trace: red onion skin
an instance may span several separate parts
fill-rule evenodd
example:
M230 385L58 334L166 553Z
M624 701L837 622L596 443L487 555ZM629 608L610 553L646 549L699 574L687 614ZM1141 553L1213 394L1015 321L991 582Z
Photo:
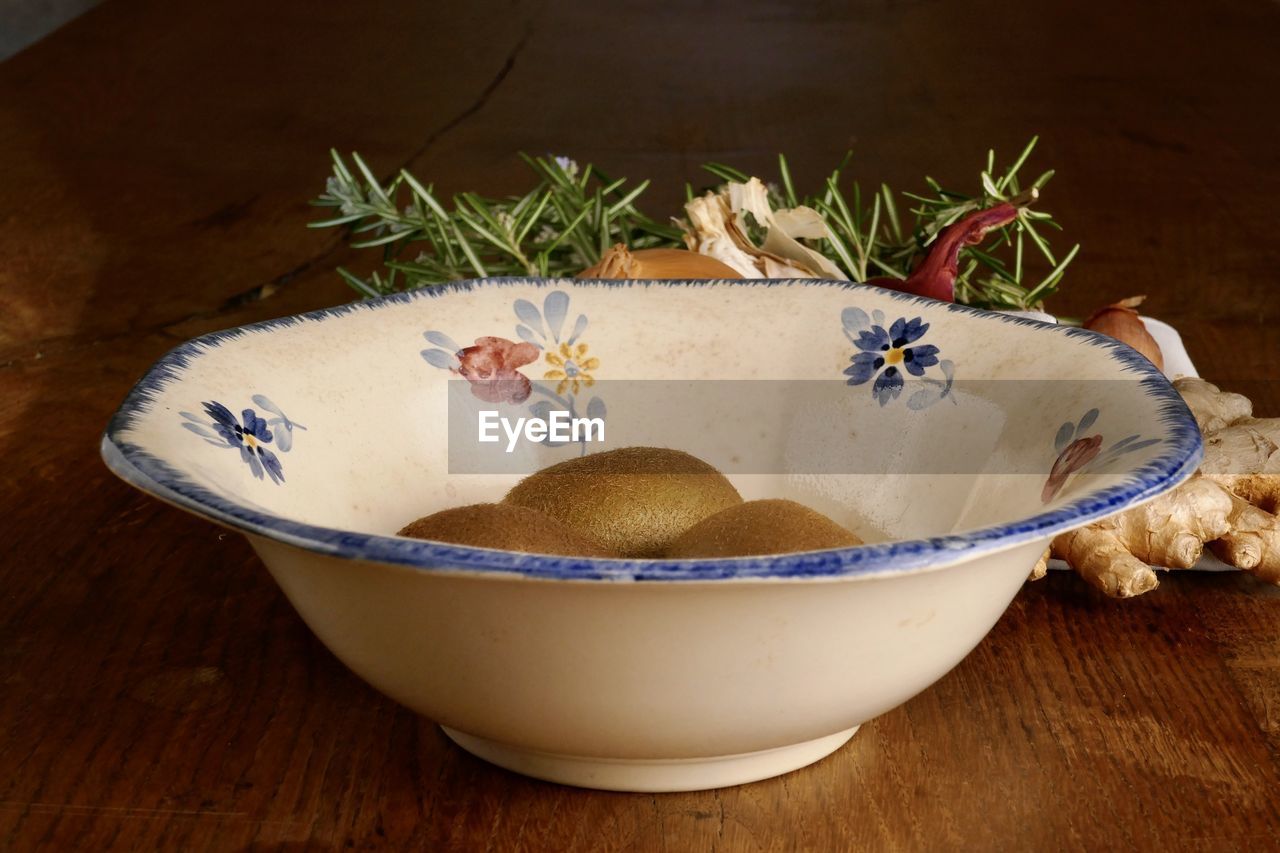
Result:
M959 253L963 247L981 243L989 230L1007 225L1016 219L1019 208L1013 203L1005 202L989 208L975 211L943 229L929 249L924 259L905 280L883 277L870 278L864 283L948 302L954 302L954 286L958 273Z
M1096 310L1083 324L1083 328L1110 336L1130 346L1149 360L1160 370L1164 369L1162 352L1157 342L1145 326L1139 314L1133 306L1140 304L1146 297L1136 297Z

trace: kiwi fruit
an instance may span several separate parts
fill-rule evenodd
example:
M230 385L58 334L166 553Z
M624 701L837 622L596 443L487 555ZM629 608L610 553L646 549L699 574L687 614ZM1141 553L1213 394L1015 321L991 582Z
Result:
M854 546L864 544L857 536L825 516L799 503L783 498L751 501L727 508L697 523L682 534L667 549L664 555L670 558L717 558L768 555Z
M559 521L535 510L512 504L481 503L442 510L414 521L399 531L397 535L461 545L540 554L592 557L614 557L618 556L588 536L567 527Z
M671 542L702 519L743 502L733 485L715 468L690 454L666 448L627 447L567 460L530 475L510 490L503 502L546 513L626 558L659 558Z

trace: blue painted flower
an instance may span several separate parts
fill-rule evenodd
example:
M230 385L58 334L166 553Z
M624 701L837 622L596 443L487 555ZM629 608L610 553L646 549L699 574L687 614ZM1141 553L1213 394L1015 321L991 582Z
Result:
M253 408L243 409L240 420L226 407L220 403L213 401L203 403L203 410L210 420L206 425L186 412L182 413L188 422L183 425L215 444L221 444L239 450L241 458L248 465L256 478L263 479L264 472L277 484L284 481L282 466L277 456L265 446L272 443L274 437L267 420L258 416ZM299 425L290 423L290 432L293 427L305 429Z
M207 443L224 449L233 448L239 451L242 460L248 465L256 478L263 479L265 474L277 485L284 481L282 466L276 452L287 453L292 447L294 430L305 431L306 427L288 418L281 409L265 396L256 394L251 398L254 404L267 413L266 417L259 416L254 408L244 408L239 419L224 405L215 401L202 403L205 418L187 411L180 412L184 428L204 439ZM275 452L265 445L273 445Z
M294 430L306 431L306 427L288 418L270 399L260 394L256 394L251 397L253 403L273 416L267 419L267 427L272 429L275 446L281 452L287 452L291 450Z
M882 406L899 396L904 386L904 372L917 377L924 376L926 369L939 363L939 348L933 345L917 343L929 329L929 324L918 317L909 320L898 317L886 331L882 323L851 323L846 317L845 328L860 327L856 337L849 336L858 351L851 359L851 365L842 372L849 377L847 384L854 386L873 380L872 393Z

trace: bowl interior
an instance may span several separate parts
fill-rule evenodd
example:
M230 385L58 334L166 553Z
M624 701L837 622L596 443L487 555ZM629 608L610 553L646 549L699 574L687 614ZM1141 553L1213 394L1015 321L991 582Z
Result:
M524 280L466 282L212 335L179 347L155 367L122 405L106 436L114 467L138 485L216 519L243 526L280 518L293 533L306 527L385 536L418 517L449 506L499 499L521 476L546 464L612 447L642 444L677 447L726 471L745 497L790 497L826 513L872 542L961 536L1000 527L1045 535L1056 525L1117 509L1169 487L1195 468L1200 440L1185 406L1156 370L1129 349L1089 333L838 282L599 282ZM479 442L479 419L548 418L553 411L603 423L605 440L515 441L496 425L497 442Z

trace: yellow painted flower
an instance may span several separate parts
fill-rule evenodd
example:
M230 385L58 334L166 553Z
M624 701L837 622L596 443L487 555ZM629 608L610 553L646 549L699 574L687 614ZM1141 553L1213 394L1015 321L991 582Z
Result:
M588 347L584 342L572 347L567 343L560 343L559 352L548 350L545 357L548 364L554 367L543 375L545 379L559 380L556 394L562 394L571 389L575 395L582 387L591 387L595 381L589 371L599 368L599 360L594 357L587 357Z

